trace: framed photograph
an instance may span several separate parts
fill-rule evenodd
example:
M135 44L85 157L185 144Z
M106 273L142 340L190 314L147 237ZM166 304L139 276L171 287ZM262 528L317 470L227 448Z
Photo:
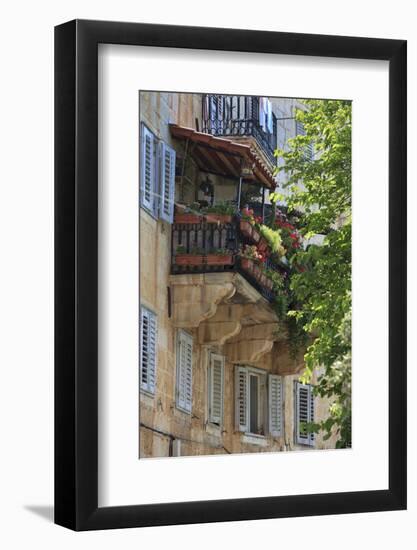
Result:
M406 508L406 41L394 40L76 20L55 28L55 249L56 265L55 392L55 523L76 530L86 530L393 510Z

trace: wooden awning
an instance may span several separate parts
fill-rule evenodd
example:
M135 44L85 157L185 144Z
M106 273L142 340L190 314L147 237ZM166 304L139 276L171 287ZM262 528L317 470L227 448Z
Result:
M241 143L233 142L232 140L211 135L206 133L198 132L191 128L179 126L175 124L170 124L170 128L172 136L178 139L190 140L194 145L192 149L192 155L201 170L224 176L232 176L238 178L241 176L245 180L256 182L270 189L275 189L276 183L272 173L254 150L248 145Z

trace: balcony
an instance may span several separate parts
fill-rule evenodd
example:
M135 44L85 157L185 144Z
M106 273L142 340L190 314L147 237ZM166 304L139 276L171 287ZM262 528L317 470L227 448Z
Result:
M245 141L252 145L262 154L271 167L276 166L276 160L273 153L277 147L277 117L270 112L271 120L267 126L261 120L261 113L260 98L253 96L232 96L210 95L203 96L203 132L216 136L220 136L235 140Z
M204 215L185 213L176 215L172 226L171 253L172 262L171 269L171 275L186 274L217 273L238 273L269 303L274 301L273 283L265 274L265 270L273 270L286 275L286 267L278 264L267 257L262 270L256 261L242 256L241 251L244 246L255 244L262 249L266 250L268 245L262 238L259 233L250 226L249 222L242 220L237 216L232 216L213 214Z
M289 350L285 326L279 319L273 306L275 298L274 290L258 264L240 254L241 246L254 244L258 238L237 215L217 219L211 214L204 215L185 213L177 215L172 226L172 260L169 293L170 317L174 327L196 331L197 342L203 346L221 348L226 360L233 364L249 364L280 374L294 374L302 371L303 365L302 355L293 359ZM266 268L287 275L287 267L267 259ZM258 247L263 245L259 240Z

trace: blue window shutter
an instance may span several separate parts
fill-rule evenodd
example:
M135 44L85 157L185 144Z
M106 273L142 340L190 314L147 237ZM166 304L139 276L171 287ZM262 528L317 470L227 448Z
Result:
M140 202L143 207L154 214L156 214L157 201L156 200L156 183L157 179L155 149L156 141L155 137L152 133L143 123L141 126L141 145L140 168Z
M173 223L175 192L175 169L176 155L175 150L170 147L166 144L162 142L160 145L160 207L159 212L160 218L170 223Z
M309 142L306 146L305 148L304 157L305 160L312 160L314 156L314 146L312 142ZM296 120L296 135L298 135L305 136L306 134L305 130L304 125L301 121Z
M300 135L303 136L305 135L305 131L304 124L300 121L296 120L296 135Z

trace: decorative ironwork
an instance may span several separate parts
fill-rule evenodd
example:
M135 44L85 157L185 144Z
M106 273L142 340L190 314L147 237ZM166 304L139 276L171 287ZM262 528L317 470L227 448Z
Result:
M260 114L260 104L259 97L251 96L228 96L207 94L203 98L203 132L211 134L215 136L222 136L230 138L237 137L249 136L253 137L264 152L272 165L276 165L276 160L274 156L274 152L277 147L277 117L272 112L272 131L269 131L261 125Z
M237 216L231 222L223 223L208 223L204 221L197 223L172 223L171 251L172 257L171 274L196 273L224 272L237 271L265 298L272 303L274 299L274 294L272 290L263 286L255 276L242 267L241 259L238 253L241 245L249 244L253 242L239 230L239 217ZM279 272L287 271L269 258L266 260L268 269L272 269ZM218 261L214 260L218 254Z

